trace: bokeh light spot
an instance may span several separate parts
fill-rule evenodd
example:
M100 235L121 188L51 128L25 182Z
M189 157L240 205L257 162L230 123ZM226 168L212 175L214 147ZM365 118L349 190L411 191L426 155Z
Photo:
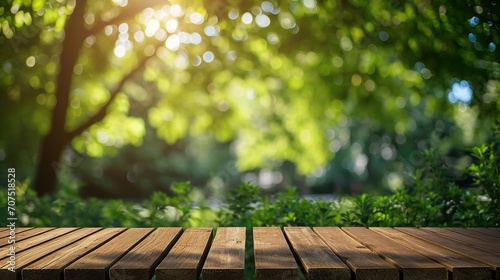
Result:
M36 60L34 56L29 56L26 60L26 65L31 68L32 67L36 64Z
M488 46L488 49L492 52L496 50L496 44L492 42L490 42Z
M463 81L453 83L451 91L448 94L448 99L451 103L455 103L460 102L458 103L468 104L470 103L472 99L473 93L472 89L468 81L464 80L461 80Z
M479 18L475 16L470 19L469 20L469 24L473 27L477 26L479 23Z
M213 53L214 52L208 51L203 54L203 60L208 63L209 63L213 61L215 57Z
M387 32L383 31L381 31L380 33L379 31L379 36L380 40L384 41L384 42L388 40L389 38L389 34Z
M243 14L241 19L244 24L251 24L253 20L253 17L251 13L247 12Z
M178 50L180 46L180 37L177 35L175 34L168 37L165 43L166 46L169 50L174 51Z
M266 15L262 14L260 14L256 16L256 24L260 27L264 28L269 26L271 22L270 18Z

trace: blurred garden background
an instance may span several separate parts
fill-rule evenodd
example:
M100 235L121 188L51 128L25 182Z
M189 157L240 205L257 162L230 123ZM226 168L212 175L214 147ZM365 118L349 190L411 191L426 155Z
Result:
M499 126L500 118L500 4L495 0L432 1L288 0L253 1L227 0L142 0L3 0L0 9L0 117L0 181L7 182L7 168L16 168L18 217L20 225L43 226L282 225L369 225L500 226ZM7 187L0 194L2 205L7 205Z

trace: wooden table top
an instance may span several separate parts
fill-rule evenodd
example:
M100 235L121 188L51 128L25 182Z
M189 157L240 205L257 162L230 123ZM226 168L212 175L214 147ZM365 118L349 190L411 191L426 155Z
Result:
M258 227L248 230L242 227L192 228L165 227L158 228L16 228L14 243L9 228L0 228L0 279L49 279L88 280L127 279L199 279L201 274L203 280L272 279L431 279L441 280L456 279L500 279L500 228L408 228L318 227ZM254 264L254 271L245 270L245 264L248 260Z

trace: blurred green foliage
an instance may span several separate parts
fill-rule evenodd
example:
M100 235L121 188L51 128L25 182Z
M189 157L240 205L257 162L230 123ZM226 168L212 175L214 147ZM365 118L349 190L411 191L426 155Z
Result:
M455 6L445 1L331 1L201 1L102 1L8 0L0 9L0 87L2 91L0 117L7 120L0 131L0 165L17 166L19 179L33 179L36 166L50 151L40 149L42 140L52 133L51 139L71 138L61 148L64 153L42 166L47 174L62 166L70 167L72 172L95 190L104 190L92 194L111 197L121 195L119 185L138 190L126 196L147 196L174 181L211 181L210 174L225 171L225 165L217 160L229 154L240 170L253 171L264 168L302 178L292 181L303 192L306 185L331 193L390 192L403 177L405 162L414 160L414 153L426 149L421 146L435 134L449 137L441 144L444 155L487 141L493 121L499 117L500 57L499 15L494 1L459 1ZM208 153L202 153L214 147L191 140L205 138L223 143ZM59 77L64 74L72 78L68 90L60 92ZM75 49L73 64L61 65L66 51ZM472 96L455 97L454 86L464 91L470 88ZM70 165L65 155L69 151L82 160ZM209 160L198 162L196 155L216 157L217 165ZM213 193L229 191L233 185L224 180L223 187ZM50 129L55 119L63 123L54 133ZM289 162L294 164L293 174L282 167ZM86 126L100 111L104 117ZM70 18L81 25L76 28L70 24ZM456 160L471 160L459 155Z
M16 187L16 212L18 219L18 226L25 226L42 227L46 226L63 227L85 227L94 226L117 227L150 227L173 226L191 227L196 226L215 226L215 214L203 203L196 203L193 199L193 186L186 182L175 183L170 188L174 195L170 196L162 192L155 192L147 199L143 201L127 201L119 199L106 200L94 198L83 199L71 192L59 192L55 197L45 196L39 198L29 186L29 182L25 181ZM6 193L1 192L0 197L2 204L7 201ZM6 214L6 210L1 213L2 219Z
M491 144L475 147L470 150L476 160L466 168L467 177L474 183L466 188L459 188L452 178L446 176L446 170L452 168L445 164L438 152L430 150L425 153L425 168L416 169L408 183L397 190L395 194L385 195L362 194L357 196L345 196L333 201L303 198L295 188L288 188L286 192L273 195L263 195L261 187L248 182L242 183L227 197L227 201L216 210L210 208L204 196L200 194L194 186L187 182L173 183L170 188L172 195L161 192L154 192L148 199L141 201L129 201L116 199L108 200L93 198L83 199L78 196L71 181L53 197L49 196L38 197L29 186L29 180L18 182L16 189L16 208L20 226L119 226L134 227L147 226L151 227L168 226L243 226L249 228L260 226L414 226L496 227L500 226L500 178L499 174L500 156L497 141ZM0 202L7 206L7 192L0 192ZM0 218L6 218L7 211L1 211Z

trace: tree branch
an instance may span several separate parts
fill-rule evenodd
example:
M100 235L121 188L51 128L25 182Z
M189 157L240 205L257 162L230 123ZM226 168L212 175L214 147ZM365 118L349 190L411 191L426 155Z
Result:
M86 35L85 37L96 34L106 27L108 25L116 24L121 23L126 20L135 15L139 12L149 7L153 7L154 6L163 4L165 5L171 3L167 0L144 0L142 1L133 1L137 4L132 5L128 5L124 8L122 10L117 16L113 18L108 21L100 21L98 22L88 30L86 31Z
M128 74L123 77L111 93L110 97L106 103L100 108L98 112L93 115L79 126L70 132L66 133L69 141L82 133L94 124L104 119L107 113L107 110L123 87L128 80L130 79L145 66L146 62L151 58L155 56L153 55L151 56L144 56L135 68L131 70ZM164 43L160 42L156 47L156 49Z

